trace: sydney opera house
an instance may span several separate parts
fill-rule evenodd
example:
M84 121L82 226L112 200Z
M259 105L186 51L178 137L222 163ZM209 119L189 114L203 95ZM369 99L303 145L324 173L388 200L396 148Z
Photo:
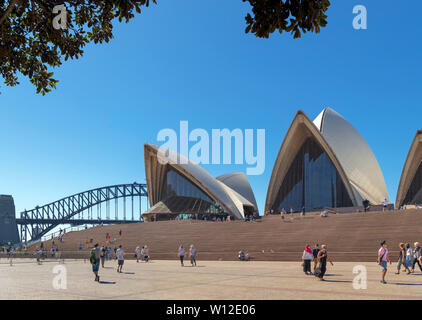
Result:
M379 205L388 200L388 193L381 169L371 149L365 140L347 120L335 111L326 107L312 122L302 110L297 112L285 136L275 162L268 187L265 206L265 212L279 213L283 208L287 211L315 211L325 208L348 208L353 212L366 200L373 205ZM174 219L180 215L187 217L198 214L202 216L230 216L235 219L242 219L248 216L258 215L258 209L252 189L244 173L230 173L214 178L202 167L176 152L146 143L144 147L145 168L150 208L143 215L144 219L149 220L153 219L162 220ZM403 173L398 196L398 203L422 200L422 169L420 165L422 157L422 133L418 132L408 157Z
M248 216L259 216L255 197L244 173L230 173L214 178L203 168L182 155L170 150L147 143L144 147L145 169L149 202L151 207L142 215L145 220L166 220L175 219L180 216L184 218L192 217L197 214L199 219L216 217L223 218L229 216L234 219L243 219Z
M412 143L405 162L400 180L396 198L396 208L405 207L403 206L422 204L422 130L418 130Z
M382 172L372 151L365 140L352 125L339 114L330 108L326 108L319 114L315 120L311 121L303 111L298 111L289 128L279 151L272 172L266 198L265 211L280 212L283 208L287 211L291 210L298 211L304 209L310 211L328 207L333 208L362 206L363 200L367 200L372 204L382 204L388 197L386 186Z

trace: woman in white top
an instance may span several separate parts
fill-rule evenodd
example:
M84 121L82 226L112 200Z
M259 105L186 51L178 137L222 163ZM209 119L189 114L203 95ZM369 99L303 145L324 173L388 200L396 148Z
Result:
M314 259L312 251L309 245L310 244L306 244L305 249L302 256L302 262L303 270L306 275L312 274L311 269L311 261Z
M411 248L409 243L407 243L406 246L406 267L411 268L413 264L413 252L412 248Z

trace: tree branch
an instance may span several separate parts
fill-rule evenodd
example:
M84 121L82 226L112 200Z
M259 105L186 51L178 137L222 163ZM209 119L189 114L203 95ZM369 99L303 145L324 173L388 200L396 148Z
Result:
M7 17L13 9L14 7L20 0L12 0L9 4L8 8L6 10L3 15L0 19L0 25L4 22Z

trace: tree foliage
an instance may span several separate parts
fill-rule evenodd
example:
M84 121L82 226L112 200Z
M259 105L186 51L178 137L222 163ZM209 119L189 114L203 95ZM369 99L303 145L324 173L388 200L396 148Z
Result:
M301 32L306 33L307 31L319 33L321 27L327 26L327 17L325 13L330 5L330 0L242 0L251 4L253 16L247 13L246 20L247 27L246 33L253 32L257 37L268 38L270 34L277 30L281 33L284 31L292 33L295 39L301 37Z
M56 87L58 80L54 79L51 69L60 66L69 59L77 59L83 55L85 45L91 42L96 43L109 42L113 37L113 22L128 22L145 7L149 6L151 2L156 4L156 0L0 0L0 72L7 86L19 85L18 74L26 76L36 88L37 93L46 94ZM325 13L331 3L327 0L241 0L250 3L253 13L246 16L246 33L252 33L259 37L267 38L277 29L280 33L284 31L293 33L295 39L300 37L302 32L310 31L318 33L327 23ZM55 5L65 5L67 12L67 28L56 30L53 26L53 19L57 14L52 13Z

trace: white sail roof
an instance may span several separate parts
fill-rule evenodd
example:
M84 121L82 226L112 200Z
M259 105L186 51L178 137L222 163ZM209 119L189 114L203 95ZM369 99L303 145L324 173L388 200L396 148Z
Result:
M377 160L371 149L365 140L355 128L343 117L331 108L325 108L317 117L314 122L334 152L345 172L351 185L362 199L366 198L372 203L378 204L383 203L384 199L388 199L388 193L383 175Z

